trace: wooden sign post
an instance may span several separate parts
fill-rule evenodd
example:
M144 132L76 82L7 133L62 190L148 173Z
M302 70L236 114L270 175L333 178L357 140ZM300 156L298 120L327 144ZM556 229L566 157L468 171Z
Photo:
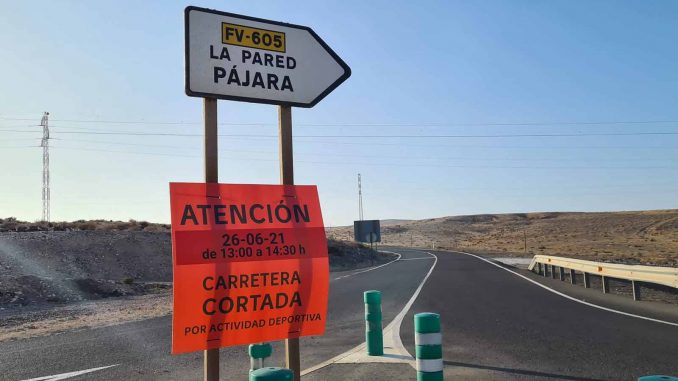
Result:
M205 183L218 183L218 122L217 99L211 98L204 98L203 103L204 135L204 157ZM214 349L208 349L204 350L204 381L219 381L219 348Z
M218 186L218 166L217 99L278 105L279 129L280 183L285 186L294 186L292 118L291 107L312 107L350 77L351 71L346 63L309 27L190 6L185 9L185 91L187 95L204 99L204 125L205 183ZM219 380L219 346L235 345L251 338L243 336L234 341L228 338L210 338L211 342L199 347L194 333L191 338L181 337L182 343L173 341L173 352L204 349L204 381L215 381ZM321 322L311 322L308 329L294 324L296 330L276 333L278 339L285 338L286 366L294 372L296 381L300 380L300 358L299 335L322 334L318 327L320 323L324 332L324 315ZM183 265L207 266L212 264L205 262L188 262L196 260L185 256L196 254L184 245L178 258L173 219L173 257L175 261L175 291L177 287L177 259L184 261ZM309 226L298 225L299 234L289 232L291 238L318 241L321 230L303 230ZM313 271L326 272L325 266L313 261ZM181 226L179 234L203 228ZM200 206L204 217L210 202L205 202ZM321 229L326 254L326 240L323 228L317 225L314 229ZM308 198L312 193L307 189L301 192ZM221 217L214 206L214 219ZM207 233L205 242L215 242ZM181 268L179 272L183 277L189 272ZM183 280L182 295L189 280ZM207 255L208 259L215 262L220 259ZM212 225L212 233L220 229ZM226 205L218 205L221 211ZM314 308L321 310L316 302ZM178 190L182 185L175 185Z
M292 119L290 106L279 106L278 110L279 128L279 151L280 181L282 185L294 185L293 147ZM286 367L294 372L294 379L298 381L300 378L301 369L300 362L300 347L299 338L289 338L285 340L285 351Z

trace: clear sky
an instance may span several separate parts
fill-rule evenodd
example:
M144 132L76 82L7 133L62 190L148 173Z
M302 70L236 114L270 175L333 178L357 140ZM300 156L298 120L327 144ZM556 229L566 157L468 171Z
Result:
M318 184L326 225L348 224L357 217L357 173L363 174L365 218L424 218L449 215L538 211L588 211L678 208L678 109L678 2L672 1L309 1L198 1L182 4L178 1L5 1L0 16L0 216L34 220L41 218L41 155L39 121L43 111L51 112L51 157L52 221L96 218L169 222L168 181L202 181L201 137L94 135L93 131L201 133L201 99L184 95L183 7L194 5L310 26L352 67L352 77L313 109L293 109L296 183ZM220 134L264 136L260 137L220 137L220 183L278 183L276 106L219 101Z

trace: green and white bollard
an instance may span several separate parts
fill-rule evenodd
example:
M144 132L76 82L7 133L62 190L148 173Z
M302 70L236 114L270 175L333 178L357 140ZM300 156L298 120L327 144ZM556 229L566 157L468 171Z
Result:
M364 292L365 313L366 327L366 334L367 354L371 356L379 356L383 355L383 342L382 323L381 300L381 292L374 290Z
M294 374L292 370L285 368L267 367L252 371L249 375L249 381L294 381Z
M654 375L650 376L644 376L637 379L637 381L678 381L678 377L669 376L661 375Z
M261 343L259 344L250 344L248 348L248 352L250 357L251 362L250 371L251 372L264 367L264 359L271 356L272 352L272 348L271 344L267 343Z
M414 317L417 381L443 381L443 367L444 367L442 355L442 336L440 330L440 315L436 313L418 313Z

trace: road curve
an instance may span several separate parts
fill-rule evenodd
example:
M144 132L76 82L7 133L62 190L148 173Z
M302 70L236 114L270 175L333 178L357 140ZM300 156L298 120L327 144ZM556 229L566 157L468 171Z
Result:
M478 258L458 253L434 252L438 259L437 264L405 318L400 331L402 340L409 352L414 353L412 319L415 312L432 311L442 314L443 343L446 379L519 380L634 380L640 375L661 373L678 375L678 328L597 309L562 297ZM89 329L44 337L0 343L0 380L22 380L117 365L68 378L75 380L134 379L138 380L201 379L202 353L170 356L170 318L164 317L103 328ZM327 333L323 337L302 338L302 368L308 368L353 348L364 340L362 292L369 289L382 290L384 325L388 324L403 308L429 270L433 261L412 259L431 257L420 251L396 248L403 259L367 272L357 271L331 274ZM411 380L415 371L407 365L377 364L351 365L336 363L306 377L310 380L362 380L369 379ZM243 347L222 348L221 372L231 379L246 379L248 360ZM282 365L282 346L276 342L271 365Z
M81 330L9 342L0 343L0 380L23 380L116 365L112 367L74 376L67 380L110 380L114 379L155 380L193 380L202 378L202 353L198 352L176 356L170 356L171 320L169 316L108 327ZM385 266L366 272L359 270L331 274L327 329L325 336L301 338L302 368L310 367L354 347L364 341L364 306L362 298L363 291L371 289L383 290L384 294L382 307L385 322L389 322L398 314L417 288L431 266L430 261L397 261ZM221 373L232 379L246 379L249 362L244 346L221 349ZM274 342L274 356L268 364L282 366L284 361L282 344ZM402 250L402 260L428 256L416 251Z
M453 379L510 380L571 380L582 381L605 380L635 380L639 375L656 374L678 374L678 327L621 315L598 309L564 298L480 259L459 253L435 252L439 260L437 266L403 323L400 336L410 352L414 353L413 324L413 313L434 310L442 315L443 346L446 378Z

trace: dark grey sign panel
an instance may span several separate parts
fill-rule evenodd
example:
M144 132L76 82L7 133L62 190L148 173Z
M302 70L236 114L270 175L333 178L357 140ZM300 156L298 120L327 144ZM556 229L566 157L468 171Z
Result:
M372 243L377 242L381 242L380 224L380 220L364 220L362 221L354 221L354 240L358 242Z

